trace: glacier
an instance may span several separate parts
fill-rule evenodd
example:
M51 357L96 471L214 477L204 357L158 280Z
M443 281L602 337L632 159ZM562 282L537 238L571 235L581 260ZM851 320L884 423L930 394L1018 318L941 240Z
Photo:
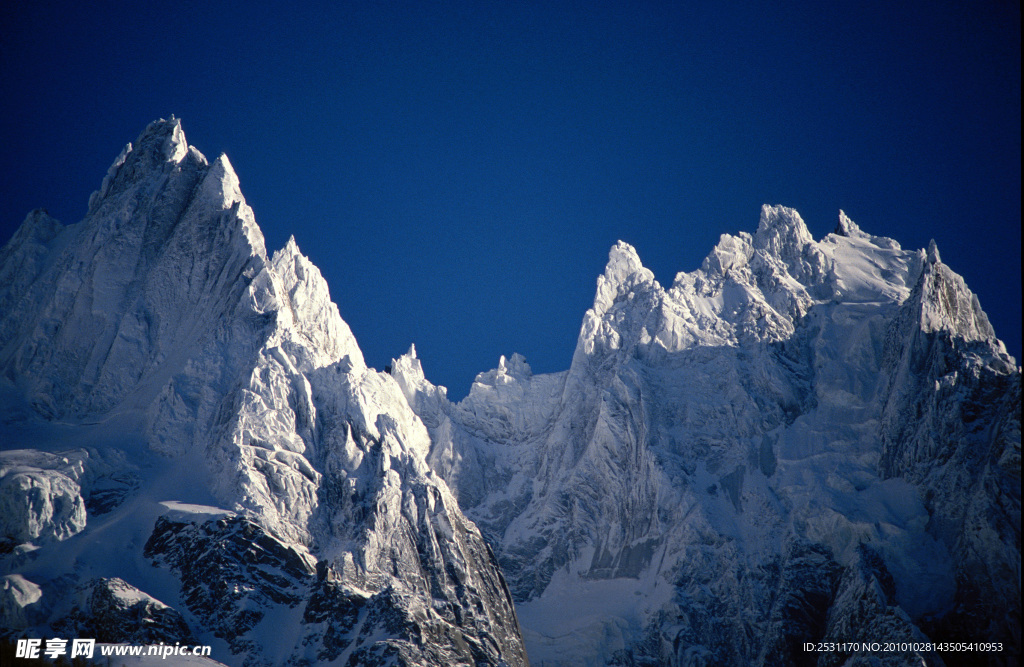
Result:
M566 372L535 375L522 355L502 356L459 403L429 381L413 346L382 372L368 367L319 270L292 240L271 255L226 155L211 162L185 140L179 119L155 121L115 159L81 222L66 226L34 210L0 253L0 631L3 639L94 634L109 642L210 644L223 664L444 665L1016 665L1020 656L1020 372L963 280L942 262L938 249L905 250L893 239L868 234L840 211L835 232L815 241L796 210L764 205L755 233L724 234L699 268L663 287L626 242L613 245ZM917 642L895 651L807 651L806 643ZM926 647L939 641L1001 643L999 652L955 653Z

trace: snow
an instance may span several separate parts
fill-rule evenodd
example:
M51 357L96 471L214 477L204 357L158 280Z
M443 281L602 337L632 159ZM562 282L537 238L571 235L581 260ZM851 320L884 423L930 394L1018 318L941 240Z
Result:
M944 613L954 601L957 574L952 545L934 537L920 486L880 475L879 433L887 389L886 354L891 323L913 294L940 280L955 285L950 297L924 298L923 332L939 328L997 344L962 282L926 265L926 252L905 251L894 240L867 234L841 212L836 233L815 242L795 210L765 206L756 234L724 235L698 271L678 274L670 290L663 290L627 243L616 243L598 283L593 307L585 315L569 373L548 376L547 393L531 389L538 379L511 371L507 360L477 378L468 397L454 406L426 380L417 360L405 393L432 433L431 463L456 492L464 509L492 538L505 562L532 660L544 664L602 664L642 639L659 614L660 594L689 567L695 540L726 539L757 569L775 562L788 540L801 539L823 545L841 567L856 567L862 544L877 550L895 581L896 599L913 618ZM411 360L402 358L395 365L404 378ZM721 595L747 595L722 583Z
M174 520L183 521L188 521L205 520L211 518L219 518L233 516L235 512L221 508L206 505L191 503L186 503L174 500L169 500L158 503L166 510L163 515Z
M633 639L642 632L644 619L670 601L675 589L655 571L648 571L644 578L589 579L582 576L571 564L555 573L542 596L519 605L517 611L532 665L578 663L583 655L588 656L584 664L606 664L613 656L614 651L626 648ZM600 647L599 652L593 653L593 647Z
M859 231L847 236L828 235L820 244L822 252L833 261L837 299L845 303L902 303L908 296L920 272L921 260L920 253L904 251L895 243L890 240L870 236Z
M274 664L325 650L330 632L366 632L371 646L393 622L410 632L468 632L515 664L523 648L492 550L502 565L533 664L604 664L635 652L651 661L755 662L742 642L784 626L778 606L822 580L861 581L868 553L878 555L895 591L888 601L910 625L962 603L957 579L976 570L1019 573L1019 552L990 492L1016 474L1019 542L1019 415L998 407L1019 389L1019 374L964 280L941 262L937 249L904 251L896 241L866 233L840 211L835 233L816 242L796 210L763 206L756 231L723 235L699 268L678 274L666 290L626 242L613 245L566 372L535 375L521 354L502 355L457 404L428 380L413 345L385 374L368 367L320 272L291 240L271 257L226 155L210 162L186 142L178 120L154 122L116 158L81 223L65 227L37 211L0 253L0 534L13 547L0 560L5 579L0 608L8 627L39 629L71 608L65 582L118 578L122 598L177 608L204 642L233 665L245 661L239 645ZM241 597L238 608L198 609L171 554L142 555L159 519L214 532L244 519L263 532L262 553L302 561L290 575L276 565L232 585L264 581L305 595L329 578L363 601L378 600L377 619L362 609L355 629L305 623L302 604L270 603L245 637L216 638L260 598ZM859 584L845 584L820 611L841 624L852 617ZM960 414L999 421L975 430ZM990 448L994 462L976 462Z
M123 581L120 591L182 611L200 639L222 653L253 652L252 659L276 663L325 648L335 628L329 623L315 632L306 628L302 608L280 600L310 592L310 571L340 572L350 589L382 597L368 633L400 626L417 633L423 599L443 599L448 617L431 621L455 628L510 664L525 662L510 600L504 595L495 561L440 479L427 466L431 438L394 377L368 368L319 271L291 240L271 258L227 156L209 162L186 143L179 120L155 121L116 159L82 222L65 228L43 215L33 215L3 253L4 273L16 278L0 296L19 309L0 319L0 364L2 384L4 442L34 449L4 452L0 464L0 499L4 538L18 545L0 563L17 572L18 591L39 589L39 596L6 595L5 614L37 629L72 612L75 603L61 592L70 582ZM194 565L174 540L177 531L202 547L222 530L264 531L259 547L268 559L282 559L282 571L246 573L262 561L240 563L229 599L210 599L205 588L217 582L186 582ZM160 525L167 553L142 554ZM464 642L429 649L457 657L468 650ZM82 451L64 453L63 436L72 436ZM222 537L224 548L238 548L233 534ZM472 609L473 626L457 620ZM275 601L265 610L251 600Z

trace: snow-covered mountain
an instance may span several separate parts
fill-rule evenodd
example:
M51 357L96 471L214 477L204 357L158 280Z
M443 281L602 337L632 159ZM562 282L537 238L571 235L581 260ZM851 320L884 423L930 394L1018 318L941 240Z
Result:
M795 210L765 206L756 234L724 235L697 271L678 274L669 289L660 286L627 243L613 246L567 372L537 377L517 354L477 377L468 397L455 405L425 379L414 349L393 363L393 372L432 436L428 464L442 475L492 545L515 597L529 653L536 664L846 665L846 652L807 653L803 642L999 641L1005 651L987 656L920 652L928 664L1015 664L1020 648L1020 373L962 279L940 262L938 250L904 251L894 240L868 235L841 213L835 232L816 243ZM878 654L883 664L920 665L913 650Z
M101 641L196 641L213 644L219 661L242 664L527 664L513 604L493 554L440 478L426 466L430 437L391 376L368 368L319 271L291 243L270 257L225 155L211 163L186 143L178 120L154 122L114 163L81 223L64 228L40 211L32 213L0 256L0 372L4 379L0 498L5 576L2 626L8 636L49 636L56 632L105 633ZM106 602L101 621L95 611L97 595Z
M567 372L535 376L519 354L480 376L459 404L428 381L413 348L384 373L367 367L318 270L290 243L270 257L226 156L211 163L186 143L178 120L154 122L114 163L82 222L66 227L36 210L0 254L0 630L4 637L93 636L105 641L207 643L226 664L527 664L603 665L825 665L1016 664L1020 653L1020 373L963 280L941 262L937 248L907 252L891 239L868 235L841 212L835 233L815 242L795 210L765 206L755 234L724 235L700 268L662 287L625 242L613 246ZM805 642L926 642L1002 642L1002 652L806 650Z

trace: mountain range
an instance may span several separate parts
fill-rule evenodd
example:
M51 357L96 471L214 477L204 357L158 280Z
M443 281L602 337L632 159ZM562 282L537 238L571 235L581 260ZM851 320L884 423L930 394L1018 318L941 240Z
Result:
M292 241L270 255L226 155L210 161L186 142L179 119L155 121L115 159L80 223L66 226L34 210L0 253L0 628L3 637L93 637L105 642L210 644L218 662L242 665L904 665L1017 664L1020 657L1020 372L962 278L942 263L938 249L904 250L896 241L864 232L841 211L834 232L816 242L794 209L764 205L756 231L723 236L699 268L662 287L626 242L613 246L566 372L536 375L516 353L477 377L467 397L456 403L429 381L413 346L382 371L368 367L321 274ZM947 651L938 642L969 643L970 651Z

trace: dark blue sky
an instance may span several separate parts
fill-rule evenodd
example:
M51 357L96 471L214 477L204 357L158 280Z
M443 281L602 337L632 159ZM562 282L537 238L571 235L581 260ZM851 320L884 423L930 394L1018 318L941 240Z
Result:
M475 374L495 366L499 355L522 352L538 373L565 369L610 246L618 239L629 241L663 284L698 265L723 232L754 231L762 202L797 207L817 239L832 230L840 207L870 233L892 236L911 249L936 239L944 260L966 278L1013 355L1021 359L1020 3L1001 0L828 3L640 2L360 2L319 10L256 6L252 2L99 3L5 2L0 10L0 242L5 242L30 209L41 206L66 223L78 222L113 158L155 117L180 116L189 141L211 158L226 151L272 250L292 235L323 272L370 365L381 367L415 341L429 378L462 397Z

